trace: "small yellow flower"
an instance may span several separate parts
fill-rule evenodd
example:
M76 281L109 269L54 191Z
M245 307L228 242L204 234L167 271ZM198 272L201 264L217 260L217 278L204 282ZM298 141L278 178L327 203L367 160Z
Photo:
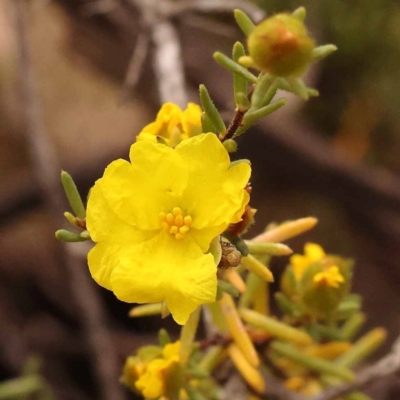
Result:
M178 106L173 103L165 103L162 107L157 115L156 120L144 127L137 137L138 141L144 140L157 141L157 136L162 137L170 146L174 147L183 140L197 135L201 133L201 108L196 104L190 102L184 111Z
M149 362L143 370L135 384L136 388L142 393L145 398L152 399L158 398L166 393L166 386L169 372L179 363L180 342L179 341L165 346L162 353L162 358L157 358Z
M326 256L326 255L323 249L320 245L313 243L307 243L304 247L304 255L296 254L290 257L290 264L292 265L293 269L295 275L297 280L300 280L306 268L311 264L320 260Z
M345 281L343 275L339 272L339 268L336 266L332 266L327 269L327 270L318 273L314 276L313 281L318 284L324 284L331 287L336 288L337 288Z
M131 163L122 159L112 162L106 169L103 177L97 181L90 194L87 209L87 227L96 246L89 252L88 259L90 272L97 283L113 292L120 300L131 303L157 303L165 301L176 323L185 324L189 316L199 305L215 301L217 282L217 269L212 254L208 253L211 241L227 229L230 224L239 222L249 199L249 195L244 189L249 180L251 169L245 161L231 166L228 154L215 134L209 133L198 135L181 142L175 149L150 141L139 141L131 146L130 155Z

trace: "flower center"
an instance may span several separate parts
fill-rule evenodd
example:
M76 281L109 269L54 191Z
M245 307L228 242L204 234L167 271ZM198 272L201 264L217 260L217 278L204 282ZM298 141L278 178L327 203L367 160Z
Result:
M184 215L180 207L174 207L171 213L167 213L161 212L160 216L162 228L167 231L171 234L175 236L175 239L180 240L184 238L186 233L190 230L190 225L192 222L192 217L189 215L184 216Z

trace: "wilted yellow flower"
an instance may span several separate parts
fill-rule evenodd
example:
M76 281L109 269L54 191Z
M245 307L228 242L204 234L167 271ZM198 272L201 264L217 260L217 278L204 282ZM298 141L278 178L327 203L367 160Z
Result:
M323 249L320 245L313 243L306 243L304 247L304 255L296 254L290 257L290 264L292 265L293 269L296 279L300 280L305 270L309 265L322 259L326 255Z
M316 283L326 284L328 286L335 287L333 288L337 288L341 285L340 284L344 282L344 278L342 274L339 272L339 268L336 266L331 266L326 270L318 273L314 276L313 281Z
M215 134L209 133L199 135L181 142L175 149L150 141L141 141L131 145L130 156L131 163L122 159L112 162L106 169L103 177L97 181L90 194L87 209L87 227L93 240L97 243L88 256L90 272L97 283L113 292L120 300L132 303L156 303L165 301L176 322L183 325L198 305L215 301L217 282L216 274L217 268L212 255L208 253L211 241L227 229L229 224L239 222L250 197L244 189L249 180L251 169L247 163L241 162L231 166L228 154Z
M142 393L145 398L151 399L155 399L165 394L166 392L166 387L168 376L171 371L179 362L180 341L171 344L167 344L164 348L162 354L162 358L157 358L149 362L142 371L138 379L135 384L136 388Z
M184 111L178 106L173 103L166 103L161 108L157 116L155 121L144 127L137 137L137 141L145 140L149 140L156 142L158 136L164 139L168 145L174 147L183 140L197 135L201 133L201 108L196 104L190 102Z

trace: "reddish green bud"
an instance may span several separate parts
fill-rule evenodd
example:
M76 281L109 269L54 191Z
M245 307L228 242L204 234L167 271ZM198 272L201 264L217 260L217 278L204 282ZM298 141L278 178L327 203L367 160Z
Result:
M282 13L267 19L260 23L250 34L248 38L248 46L249 54L255 64L260 70L265 71L273 75L286 77L291 76L299 76L303 74L313 59L314 40L311 39L303 22L291 15Z

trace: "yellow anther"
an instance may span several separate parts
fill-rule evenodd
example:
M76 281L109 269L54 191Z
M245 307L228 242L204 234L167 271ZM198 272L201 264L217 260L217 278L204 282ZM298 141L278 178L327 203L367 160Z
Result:
M179 230L180 229L176 226L172 226L169 231L169 233L173 234L177 234Z
M185 226L180 227L179 230L180 233L183 234L187 233L190 229L189 227L185 225Z
M183 218L182 214L180 214L176 216L175 219L175 225L179 227L181 227L183 224Z
M174 235L175 239L180 240L184 238L186 234L190 229L190 225L192 221L192 217L188 215L185 217L180 207L174 207L170 213L161 212L159 215L161 220L161 227L172 235Z
M180 207L174 207L173 211L172 212L174 216L182 215L182 209L181 211Z

